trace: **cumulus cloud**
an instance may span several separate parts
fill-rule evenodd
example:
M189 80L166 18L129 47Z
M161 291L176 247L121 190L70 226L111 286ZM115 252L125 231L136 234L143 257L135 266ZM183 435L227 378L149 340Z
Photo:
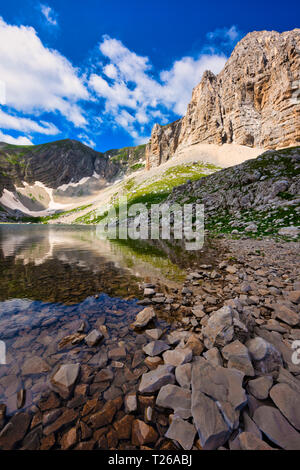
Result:
M103 99L105 104L105 112L114 118L115 123L127 130L133 138L140 138L140 132L146 124L151 123L155 118L164 123L171 112L181 116L186 112L187 105L190 100L193 87L200 82L204 70L210 69L217 74L223 67L226 60L225 56L221 54L202 54L197 57L185 57L175 62L169 70L161 71L155 79L153 75L153 70L148 57L140 56L126 48L121 41L105 36L99 46L100 53L107 62L99 73L93 73L89 79L89 85L99 99Z
M41 4L40 7L41 12L44 16L48 24L53 25L51 26L56 26L58 25L56 17L57 16L53 9L47 5Z
M53 124L48 122L42 121L40 123L28 118L24 118L11 115L7 113L0 109L0 127L3 129L11 129L22 132L27 133L38 133L48 135L54 135L59 133L58 128Z
M58 51L49 49L44 46L33 27L9 25L0 17L0 78L5 83L6 93L6 105L23 113L31 113L38 115L47 112L58 112L77 127L86 125L87 121L78 102L88 99L88 93L78 72L66 58L61 55Z
M32 141L27 137L21 136L15 138L9 135L7 135L3 133L0 130L0 142L4 142L9 144L18 145L33 145Z

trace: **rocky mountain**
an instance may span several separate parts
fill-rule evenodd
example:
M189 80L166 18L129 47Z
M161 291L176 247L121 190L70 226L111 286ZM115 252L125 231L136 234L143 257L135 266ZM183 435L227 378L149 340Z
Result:
M144 158L145 146L132 147L110 150L104 153L98 152L92 149L78 141L68 139L34 146L19 146L0 143L0 203L3 209L17 210L21 212L35 212L47 209L58 209L62 208L61 202L66 205L72 202L71 198L81 198L89 196L100 190L106 185L126 173L144 166L142 162Z
M56 188L64 184L69 184L72 180L75 184L85 177L91 177L95 172L102 177L108 180L112 180L119 170L118 164L114 161L110 161L107 155L97 152L85 145L77 141L68 139L34 146L18 146L0 143L0 190L2 193L3 188L14 190L15 185L21 185L24 181L29 184L39 181L49 188Z
M255 159L251 159L241 164L224 169L206 177L175 187L164 203L171 205L175 203L183 204L188 203L194 203L203 204L205 209L205 228L216 233L230 233L238 237L245 235L250 236L266 236L277 235L285 237L300 238L300 147L267 151Z
M200 143L220 144L231 143L268 149L283 148L300 143L300 28L280 34L274 31L250 32L238 43L221 72L216 76L210 71L205 72L199 85L194 88L191 101L183 118L165 126L155 125L152 132L151 139L146 149L147 167L156 166L167 160L182 148Z

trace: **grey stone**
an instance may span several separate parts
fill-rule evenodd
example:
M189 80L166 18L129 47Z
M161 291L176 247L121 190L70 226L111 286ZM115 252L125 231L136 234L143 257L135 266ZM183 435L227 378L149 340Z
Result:
M222 350L222 354L225 359L228 360L228 368L232 368L237 369L243 372L247 376L254 376L254 371L247 347L237 340L225 346Z
M214 366L207 361L206 363L198 362L193 363L192 370L192 392L196 391L200 391L215 401L220 409L226 422L232 429L236 429L238 425L240 410L244 407L247 402L247 399L245 391L242 386L244 374L237 370Z
M250 432L242 432L238 437L241 451L242 450L256 450L254 451L263 450L275 450L272 448L265 442L254 434Z
M270 392L270 396L275 404L281 412L296 429L300 431L300 394L294 390L288 385L283 383L279 383L272 387Z
M176 381L178 382L181 387L189 389L191 386L191 379L192 367L191 363L186 363L188 364L183 364L176 367L175 372Z
M258 427L257 426L247 413L244 411L242 415L243 419L244 429L245 432L250 432L260 439L262 438L262 434Z
M260 400L263 400L267 398L270 390L273 384L273 378L270 376L264 376L257 378L248 382L248 389L250 393Z
M86 343L89 347L93 347L97 345L101 340L103 337L102 332L101 334L98 330L94 329L85 337L85 341Z
M223 361L222 359L219 351L218 348L214 347L203 353L203 356L211 363L216 366L223 366Z
M159 340L163 333L163 331L161 329L157 328L155 329L150 329L145 331L145 333L150 339L155 340Z
M277 382L281 383L285 383L287 384L298 393L300 394L300 380L295 377L288 371L282 367L279 368L279 373L277 378Z
M171 351L167 351L163 354L163 358L165 363L170 365L177 366L187 363L191 361L193 356L192 350L188 348L184 348L178 347L176 349Z
M191 415L191 392L176 385L169 384L162 387L159 392L158 396L156 400L156 405L165 408L173 409L176 414L177 415L184 419L188 419Z
M261 406L254 411L253 419L262 432L267 436L269 440L273 442L280 447L286 450L300 450L300 435L289 423L283 416L278 409L270 406Z
M279 352L275 346L264 339L260 337L256 337L250 340L245 344L248 348L250 355L253 360L255 370L259 371L265 374L271 373L278 370L282 363L281 353Z
M155 341L153 341L143 347L143 351L148 355L153 357L154 356L160 355L163 352L171 348L170 347L170 346L164 342L159 340Z
M156 315L154 309L151 307L147 307L137 314L135 322L133 324L134 327L137 328L142 328L146 326L147 326L148 323L156 317Z
M209 349L216 345L222 347L232 341L234 333L233 319L232 310L230 306L225 306L213 313L209 318L207 324L203 329L203 333L205 346Z
M173 417L172 422L165 436L166 437L174 440L178 442L184 450L191 450L195 438L196 432L195 426L187 422L178 417Z
M231 429L230 428L223 418L219 409L215 401L210 398L200 391L194 389L192 392L192 412L194 423L198 433L201 445L204 450L213 450L223 445L228 439L231 433Z
M169 384L175 384L175 376L173 373L174 367L169 365L163 365L156 368L156 369L147 373L143 374L139 388L139 393L150 393L154 392L158 390L163 386Z
M300 319L299 314L298 314L286 306L282 304L275 304L274 307L276 319L277 318L281 320L291 326L295 326L299 323Z
M51 379L51 383L54 390L58 392L63 398L68 398L72 392L80 371L80 363L74 364L65 364L61 366Z

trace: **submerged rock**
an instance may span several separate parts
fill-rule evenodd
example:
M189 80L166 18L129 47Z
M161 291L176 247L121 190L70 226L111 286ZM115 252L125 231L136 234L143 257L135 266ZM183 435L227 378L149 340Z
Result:
M85 337L85 341L86 343L89 347L93 347L97 345L101 340L103 338L103 334L98 331L99 330L94 329Z
M63 398L68 398L72 392L79 374L80 368L80 363L74 364L65 364L61 366L51 379L51 383L54 390L58 392Z

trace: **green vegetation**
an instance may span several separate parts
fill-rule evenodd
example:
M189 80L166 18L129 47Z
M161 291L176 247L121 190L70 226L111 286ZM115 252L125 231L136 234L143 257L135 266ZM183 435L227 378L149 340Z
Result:
M134 204L144 203L149 210L152 204L159 204L165 201L175 187L185 183L189 180L194 181L206 176L220 169L212 164L206 163L198 162L193 164L179 165L169 168L161 175L156 176L139 184L136 181L133 177L124 182L119 192L115 193L110 202L111 206L115 208L117 215L119 210L118 199L119 196L127 196L128 208ZM101 211L94 210L76 219L74 223L93 224L97 224L106 217Z
M47 224L48 221L53 220L59 219L60 217L74 213L76 213L84 210L91 206L91 203L87 205L81 206L70 210L59 212L56 213L48 216L40 217L25 217L21 220L24 222L40 223Z

